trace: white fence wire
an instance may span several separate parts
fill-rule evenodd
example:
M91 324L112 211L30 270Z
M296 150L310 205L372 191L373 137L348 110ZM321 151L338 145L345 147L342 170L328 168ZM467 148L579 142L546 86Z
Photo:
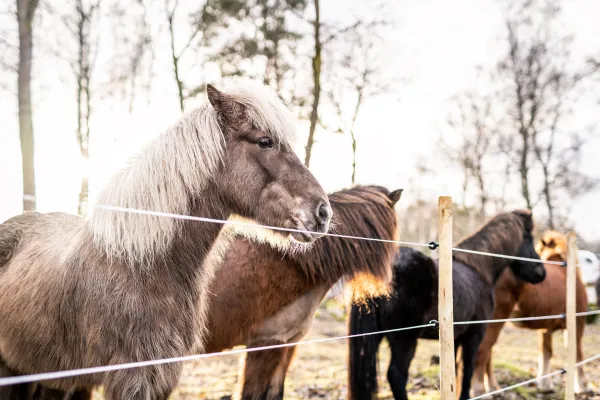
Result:
M158 359L77 369L7 377L0 378L0 386L5 386L78 376L172 363L206 359L222 356L232 355L319 343L415 329L438 327L439 323L434 320L427 324L380 331L295 342L266 346L230 350L221 352L198 354L178 357ZM313 233L323 235L323 233L306 231L295 229L270 226L232 220L223 220L153 211L103 205L96 205L95 208L118 212L122 212L203 222L269 229L277 231ZM556 319L566 319L566 314L544 316L498 319L471 321L455 321L454 325L531 321L535 320ZM325 236L349 239L373 241L425 247L435 250L438 246L436 242L424 243L381 239L355 236L332 233L326 233ZM501 258L565 266L566 262L540 260L471 250L459 248L451 248L455 251ZM538 377L469 399L477 400L515 389L559 374L563 374L567 371L563 369L543 376ZM576 364L578 366L600 359L600 353ZM575 313L579 317L600 314L600 310Z

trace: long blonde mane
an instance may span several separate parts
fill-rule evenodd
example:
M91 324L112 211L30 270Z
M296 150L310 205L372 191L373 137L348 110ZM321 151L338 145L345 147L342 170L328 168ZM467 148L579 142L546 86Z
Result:
M138 156L131 160L128 167L120 171L98 197L97 204L188 215L192 198L200 196L221 164L224 151L224 138L218 122L217 113L207 101L205 104L183 116L181 120L152 143ZM111 257L117 257L131 264L139 263L149 264L156 256L167 253L179 231L182 221L177 219L95 209L88 220L88 226L96 243ZM223 90L236 101L246 106L247 117L258 129L270 133L277 141L286 144L295 139L295 122L291 113L274 92L261 85L245 83Z

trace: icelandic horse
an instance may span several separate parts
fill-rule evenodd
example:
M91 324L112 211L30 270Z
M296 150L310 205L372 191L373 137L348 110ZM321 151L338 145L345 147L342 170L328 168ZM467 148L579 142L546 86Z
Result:
M98 199L100 205L125 208L131 212L97 207L87 219L68 214L27 212L0 224L0 377L31 374L183 356L202 345L206 334L207 291L232 232L219 224L145 214L141 210L203 217L220 220L236 218L277 227L296 229L293 233L259 229L250 233L285 249L294 241L311 243L328 230L332 212L326 193L292 150L295 126L290 112L272 91L261 85L242 84L223 91L207 85L208 102L189 113L152 143L105 187ZM42 389L69 391L104 385L106 399L149 400L166 400L177 385L182 367L179 362L140 368L125 369L99 374L81 375L40 382ZM31 399L35 384L0 386L0 400Z

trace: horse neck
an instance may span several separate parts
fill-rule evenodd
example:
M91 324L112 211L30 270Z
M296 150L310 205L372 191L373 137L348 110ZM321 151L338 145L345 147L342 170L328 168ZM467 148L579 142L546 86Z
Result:
M209 282L219 261L229 241L229 230L224 231L222 224L189 220L184 220L179 225L175 234L168 247L164 252L148 260L144 260L134 264L120 263L124 269L123 272L140 283L146 282L151 286L156 284L156 280L151 278L155 276L161 276L160 290L185 290L192 286L194 291L198 281L205 283ZM209 185L205 191L206 195L200 194L199 199L194 201L190 209L189 215L219 220L227 220L230 214L226 205L213 196L216 190Z
M455 252L455 259L477 270L478 272L486 281L495 285L505 269L510 264L510 260L504 258L485 255L480 255ZM516 249L511 248L515 246L508 246L504 243L486 241L485 244L481 244L473 245L474 241L469 238L454 246L460 248L471 250L503 255L516 256Z
M178 274L187 273L193 275L211 276L225 249L223 247L230 242L229 230L220 235L223 231L223 224L187 220L182 223L179 233L173 243L167 257L168 262L163 265L167 268L176 269ZM230 213L225 204L214 198L207 195L196 202L191 209L190 215L219 220L228 220ZM207 188L206 193L216 193L213 189Z

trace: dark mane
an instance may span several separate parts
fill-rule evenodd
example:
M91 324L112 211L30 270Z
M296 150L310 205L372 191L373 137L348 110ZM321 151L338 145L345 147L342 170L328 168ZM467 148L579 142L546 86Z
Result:
M286 255L293 259L311 281L326 283L332 285L343 277L358 284L358 288L368 283L369 278L388 283L391 278L391 260L397 248L397 244L325 236L317 241L307 253ZM338 191L328 196L333 210L333 223L335 233L346 235L393 240L397 240L397 217L387 189L379 186L358 186Z
M512 255L516 254L522 242L522 239L525 232L532 232L533 228L533 224L531 212L527 210L518 210L511 212L498 214L482 226L474 233L460 240L454 247L459 248L499 254ZM489 273L494 265L498 263L508 264L508 260L499 258L453 251L453 259L466 265L476 270L482 276L490 277Z

